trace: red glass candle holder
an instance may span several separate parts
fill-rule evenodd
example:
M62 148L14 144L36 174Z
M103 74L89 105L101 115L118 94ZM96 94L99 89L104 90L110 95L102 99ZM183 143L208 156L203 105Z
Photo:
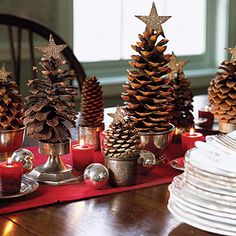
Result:
M102 154L104 154L105 142L105 131L100 131L100 145Z
M209 106L205 106L205 107L201 109L198 111L198 115L199 127L207 129L212 129L212 128L214 121L214 115L212 114Z
M191 131L189 132L187 132L183 133L181 137L182 141L182 146L184 150L185 151L186 151L194 147L195 147L195 142L198 141L204 141L204 137L203 134L197 132Z
M23 172L23 168L22 163L16 162L11 162L13 163L7 162L3 162L1 163L0 164L0 182L1 190L3 193L4 194L14 194L20 191L21 185L21 181Z
M72 146L72 158L74 169L75 167L78 171L83 172L87 166L93 163L94 153L94 146L89 144L82 145L80 144L76 144Z

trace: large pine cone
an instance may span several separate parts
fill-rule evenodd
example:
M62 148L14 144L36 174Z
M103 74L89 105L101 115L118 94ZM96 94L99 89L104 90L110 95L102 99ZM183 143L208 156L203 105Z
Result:
M20 94L19 89L15 81L9 76L4 80L0 81L0 129L3 130L14 130L23 127L23 124L22 119L23 113L22 109L23 107L23 103L22 98Z
M138 157L139 153L138 144L139 146L140 140L137 130L132 126L128 120L124 119L125 120L121 121L112 122L109 127L106 131L105 140L105 156L111 158L134 158Z
M84 127L102 127L103 125L104 113L104 104L102 88L96 78L97 77L88 77L84 82L82 87L81 98L81 110L80 108L81 114L80 121L80 125Z
M211 110L214 115L214 117L220 120L225 123L229 123L236 124L236 62L228 61L224 61L219 68L223 70L219 72L218 72L215 78L211 81L210 86L208 90L208 96L211 109Z
M71 137L70 132L67 126L70 125L74 128L75 124L76 114L75 105L72 101L72 97L77 94L77 88L71 85L71 81L76 77L72 70L63 70L58 67L66 63L60 59L51 58L50 60L42 59L40 64L43 68L42 73L45 79L36 79L27 81L30 89L31 95L25 98L26 99L26 103L24 115L24 124L27 125L27 134L31 137L41 141L52 143L64 142Z
M155 132L167 130L171 128L170 122L172 118L171 113L173 109L173 88L169 79L165 76L170 72L170 68L167 65L170 59L171 55L163 55L166 48L165 44L169 41L163 38L160 42L156 43L159 34L154 33L154 31L147 27L143 35L138 35L141 42L137 42L137 46L131 46L140 55L133 55L130 64L136 69L128 71L128 82L123 86L126 91L122 96L127 112L138 131Z
M176 74L178 75L173 79L173 83L175 90L175 94L176 96L174 102L174 108L172 112L173 118L171 122L173 124L177 127L188 128L193 127L194 125L194 118L192 113L193 109L193 104L192 106L193 99L193 95L190 86L190 81L186 78L184 73L182 72Z

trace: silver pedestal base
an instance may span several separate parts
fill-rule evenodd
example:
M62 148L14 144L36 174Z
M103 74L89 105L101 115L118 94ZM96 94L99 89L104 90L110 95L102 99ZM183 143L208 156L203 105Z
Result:
M57 173L51 173L43 172L43 165L39 165L41 166L38 166L34 169L28 174L26 176L35 180L39 182L48 184L53 185L63 185L69 183L79 182L81 181L81 177L80 176L76 176L72 173L72 169L71 166L67 165L66 164L67 170Z
M39 142L39 153L49 156L46 162L42 165L40 165L33 169L27 176L34 179L39 182L46 183L52 185L60 185L72 182L77 182L81 181L79 176L75 176L72 172L72 167L68 165L65 165L63 161L61 160L60 156L69 153L69 141L62 143L49 143Z

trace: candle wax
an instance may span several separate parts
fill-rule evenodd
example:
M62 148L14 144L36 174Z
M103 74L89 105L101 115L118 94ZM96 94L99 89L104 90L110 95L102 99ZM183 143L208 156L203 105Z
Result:
M81 172L84 171L85 168L92 163L93 163L94 153L94 146L92 145L83 145L77 144L72 146L72 155L73 165L77 170Z
M14 162L10 163L6 162L2 162L1 164L0 162L0 181L1 191L5 194L13 194L19 192L21 185L21 180L23 172L23 170L22 163Z
M182 141L182 146L184 150L185 151L186 151L194 147L195 147L195 142L198 141L204 141L204 136L200 133L196 132L190 133L191 132L187 132L183 133L181 137Z

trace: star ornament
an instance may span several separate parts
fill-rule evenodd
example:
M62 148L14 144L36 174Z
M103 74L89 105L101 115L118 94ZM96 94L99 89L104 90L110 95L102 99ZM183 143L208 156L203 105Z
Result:
M52 56L55 59L59 59L60 57L60 52L64 50L67 46L66 44L58 45L56 45L54 39L50 33L49 42L48 46L40 46L34 47L43 53L43 57L45 57L45 59L50 60Z
M5 64L3 64L0 70L0 81L6 81L7 79L7 75L8 77L11 73L6 71Z
M232 54L230 62L231 61L232 62L236 62L236 46L233 48L225 48L225 50L226 50L231 54Z
M151 10L149 16L135 16L142 21L149 27L154 30L159 34L160 33L164 38L165 36L162 28L162 24L168 20L171 16L158 16L158 14L156 8L155 3L153 2Z
M183 72L183 67L189 62L186 60L178 60L178 59L174 53L172 51L172 57L171 55L170 62L166 65L169 67L170 67L172 71L168 74L169 78L172 79L174 78L175 73L181 72L179 73Z
M122 123L126 122L125 121L124 119L126 115L126 113L118 106L117 105L116 112L114 113L109 113L108 115L113 118L112 124L113 122L113 124L121 122Z

